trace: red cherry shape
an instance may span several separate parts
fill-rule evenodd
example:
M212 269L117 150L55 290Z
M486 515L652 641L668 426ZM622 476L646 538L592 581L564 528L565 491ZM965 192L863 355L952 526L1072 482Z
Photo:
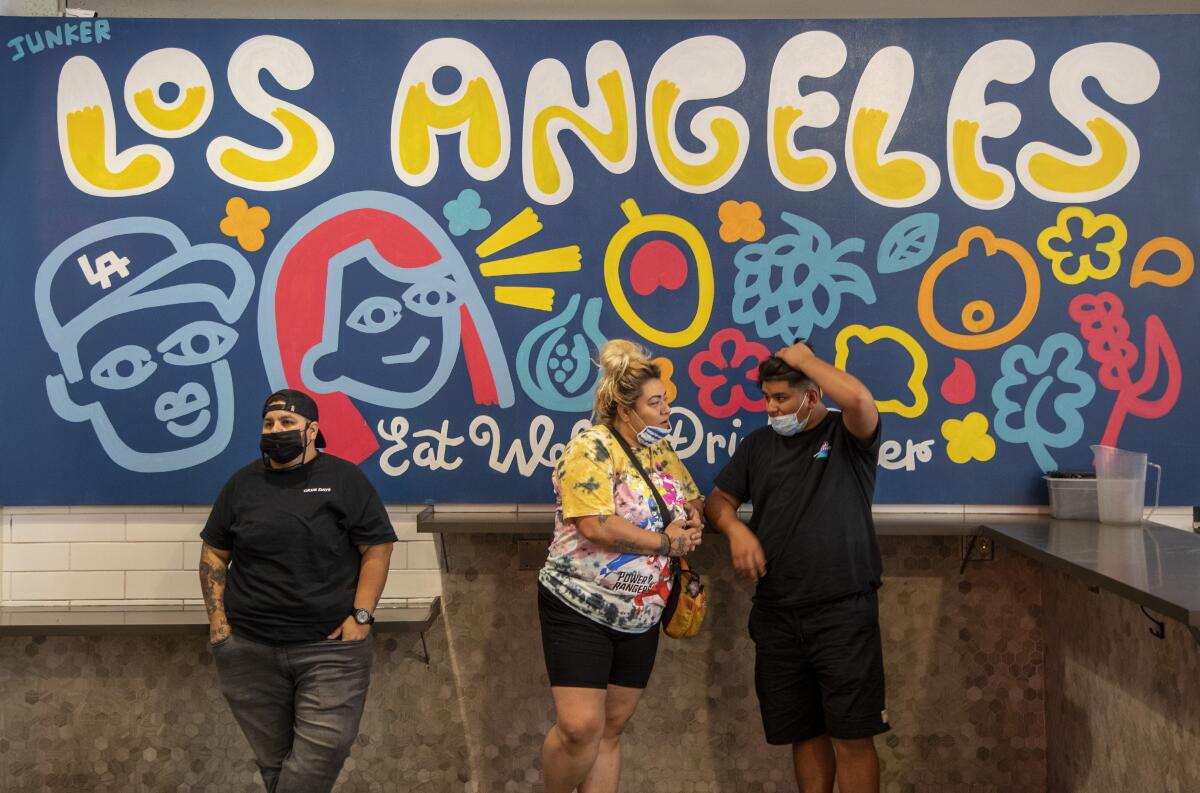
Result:
M688 260L678 246L664 240L652 240L639 247L633 256L630 269L630 281L635 292L642 296L648 296L661 287L671 291L677 290L683 286L688 277Z

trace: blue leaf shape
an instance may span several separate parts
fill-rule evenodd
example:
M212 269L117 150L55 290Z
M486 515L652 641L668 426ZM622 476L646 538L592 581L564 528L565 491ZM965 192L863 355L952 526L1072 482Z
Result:
M884 236L877 251L877 268L879 273L883 274L899 272L922 265L931 257L935 249L940 223L938 214L930 212L923 212L914 214L897 222Z

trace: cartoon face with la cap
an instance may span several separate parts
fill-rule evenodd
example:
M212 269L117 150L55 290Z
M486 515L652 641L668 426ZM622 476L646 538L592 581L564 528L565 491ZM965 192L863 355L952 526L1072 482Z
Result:
M172 471L193 467L218 455L230 442L234 419L234 386L227 357L239 337L231 325L242 315L253 292L254 274L245 258L224 244L191 244L177 226L156 218L136 217L110 221L90 227L60 244L40 265L35 283L35 304L45 339L57 356L62 371L46 377L48 401L57 415L70 422L89 422L107 455L119 466L140 473ZM94 277L104 261L121 263L107 271L104 279Z
M411 200L383 192L365 191L342 195L311 210L288 231L273 252L263 277L259 311L259 336L268 377L273 388L298 387L315 394L325 426L336 428L329 452L359 463L379 446L351 399L401 411L425 404L446 385L461 354L465 361L475 403L508 407L515 401L506 359L487 307L460 253L436 221Z

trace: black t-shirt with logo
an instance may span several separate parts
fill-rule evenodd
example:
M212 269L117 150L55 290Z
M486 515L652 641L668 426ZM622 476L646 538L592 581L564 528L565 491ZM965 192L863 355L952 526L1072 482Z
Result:
M221 491L200 537L212 547L233 552L223 601L233 632L266 644L281 645L323 640L353 611L362 555L357 546L396 542L397 537L377 492L357 465L325 453L298 468L275 472L259 460L234 473Z
M748 524L761 543L766 560L766 574L758 583L754 603L776 607L807 607L879 587L882 567L871 510L882 427L882 418L871 443L865 447L845 428L840 411L831 410L818 425L791 437L784 437L767 426L750 433L738 446L731 460L715 479L715 485L739 501L753 503L753 515Z

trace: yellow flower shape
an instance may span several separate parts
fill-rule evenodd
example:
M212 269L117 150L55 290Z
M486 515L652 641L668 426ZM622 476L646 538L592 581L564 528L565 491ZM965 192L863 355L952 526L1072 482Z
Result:
M718 214L721 224L719 233L722 240L727 243L731 243L741 240L753 242L762 238L765 233L765 227L761 219L761 209L757 203L752 201L740 202L728 200L719 207Z
M1090 278L1101 280L1113 277L1119 269L1121 261L1121 252L1127 240L1127 230L1122 220L1113 214L1096 215L1084 207L1073 206L1064 208L1059 212L1056 225L1045 229L1039 235L1037 244L1039 252L1051 262L1053 274L1060 282L1071 285L1077 285ZM1073 241L1068 225L1068 220L1079 220L1082 224L1082 241L1098 240L1092 243L1092 252L1078 254L1078 265L1069 272L1064 269L1064 263L1077 256L1069 244ZM1096 262L1101 256L1105 257L1103 265L1097 266ZM1064 244L1061 250L1053 245L1056 240ZM1106 239L1105 229L1111 229L1111 239Z
M668 402L672 403L676 400L677 394L677 388L673 381L674 367L670 359L663 357L656 357L651 361L658 366L661 372L661 378L666 390L666 397Z
M220 230L227 236L236 238L240 246L247 252L258 251L263 245L265 240L263 230L269 225L270 217L268 210L260 206L249 207L244 199L235 196L226 203L226 216L220 223Z
M941 433L947 442L946 450L948 456L954 463L963 464L975 460L986 462L994 457L996 449L996 442L988 433L988 420L981 412L969 412L963 420L949 419L941 424Z

